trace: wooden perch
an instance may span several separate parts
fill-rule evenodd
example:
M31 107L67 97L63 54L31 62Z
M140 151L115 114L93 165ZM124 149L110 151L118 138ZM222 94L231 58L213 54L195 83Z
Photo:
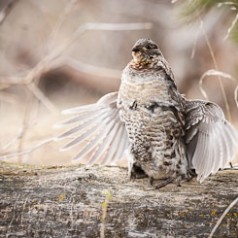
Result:
M203 184L198 184L195 180L183 183L181 187L170 185L160 190L156 190L149 186L147 179L128 181L126 169L117 167L101 167L95 166L88 169L80 167L60 167L42 168L0 163L0 237L55 237L86 238L105 237L111 238L128 237L143 238L166 237L208 237L213 228L223 212L238 195L238 171L221 171L217 175L209 177ZM216 231L213 237L238 237L238 203L228 213Z

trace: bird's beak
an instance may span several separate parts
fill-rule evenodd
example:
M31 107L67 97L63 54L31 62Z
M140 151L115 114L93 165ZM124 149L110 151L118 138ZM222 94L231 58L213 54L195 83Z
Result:
M141 52L139 48L140 47L135 46L137 47L133 47L132 50L132 55L135 62L139 62L140 60Z

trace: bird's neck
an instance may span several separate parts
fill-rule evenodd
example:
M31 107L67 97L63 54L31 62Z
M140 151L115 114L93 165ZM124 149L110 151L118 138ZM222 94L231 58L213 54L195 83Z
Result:
M163 71L151 72L149 73L144 71L139 71L129 68L131 67L126 67L123 72L121 84L119 92L120 96L126 100L135 100L139 103L141 102L146 104L152 101L159 100L160 100L160 96L162 98L168 98L168 87L167 82L165 79L165 74Z
M149 58L144 57L140 58L135 58L130 62L128 66L132 69L139 71L145 72L149 70L157 70L159 69L158 65L159 59L157 58Z

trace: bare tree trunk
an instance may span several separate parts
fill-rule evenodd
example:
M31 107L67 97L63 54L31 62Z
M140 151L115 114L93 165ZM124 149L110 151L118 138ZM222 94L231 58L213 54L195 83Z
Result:
M207 237L223 212L227 207L238 195L238 171L223 171L211 177L201 185L194 181L184 182L181 187L170 185L159 190L154 189L148 185L147 179L132 181L128 181L126 169L117 167L93 167L89 169L78 167L62 167L40 168L0 163L0 237L55 237L86 238L105 237L112 238L127 237L145 238L156 237ZM228 213L215 233L214 237L238 237L238 205L236 204Z

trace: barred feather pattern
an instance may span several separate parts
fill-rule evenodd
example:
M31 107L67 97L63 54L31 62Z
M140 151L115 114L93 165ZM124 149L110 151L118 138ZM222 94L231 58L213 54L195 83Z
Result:
M178 179L187 177L188 171L188 163L185 151L185 144L183 140L185 119L183 115L184 111L183 101L185 102L181 95L175 92L172 98L170 90L177 90L174 82L168 80L166 72L162 67L152 72L146 70L136 69L132 61L123 72L121 86L119 91L118 106L120 109L120 117L125 123L130 143L130 152L133 159L129 168L133 167L133 163L140 167L150 178L157 179L165 179L171 177Z

